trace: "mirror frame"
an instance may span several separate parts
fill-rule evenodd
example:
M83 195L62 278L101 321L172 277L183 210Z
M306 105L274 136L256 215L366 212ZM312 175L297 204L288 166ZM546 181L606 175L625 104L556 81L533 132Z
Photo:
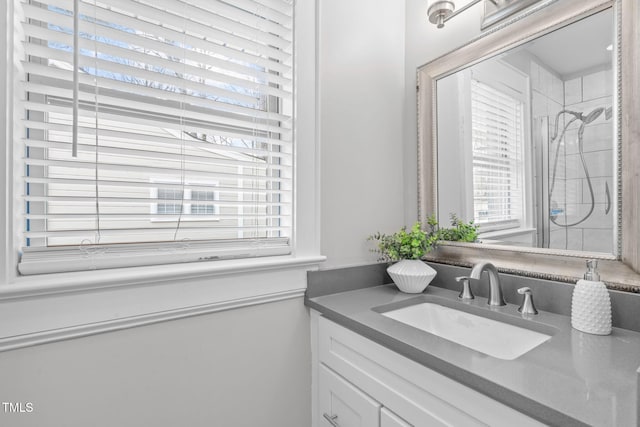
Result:
M430 214L437 211L437 152L436 81L441 78L602 10L613 8L616 32L614 69L616 78L615 90L618 177L617 196L617 255L537 248L491 245L476 243L441 242L435 251L428 254L424 259L441 263L468 266L480 261L491 261L502 272L557 281L574 283L584 275L586 258L598 258L601 277L609 288L640 293L640 228L640 83L640 6L636 0L546 0L518 16L485 32L465 45L418 68L417 73L418 94L417 101L418 147L418 219L423 220Z
M484 2L484 17L481 25L481 29L484 30L493 25L535 4L538 0L511 0L511 2L502 3L495 11L491 12L489 7L496 2Z

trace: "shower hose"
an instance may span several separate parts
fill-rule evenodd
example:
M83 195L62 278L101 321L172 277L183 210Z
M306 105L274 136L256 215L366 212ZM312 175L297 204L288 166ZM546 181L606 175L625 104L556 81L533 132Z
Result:
M564 136L569 126L576 120L580 120L581 122L578 132L578 150L587 183L591 201L591 205L587 214L583 217L575 222L562 224L556 221L555 216L550 216L550 220L558 226L567 228L578 225L590 217L594 210L595 206L595 200L593 188L590 175L588 169L584 155L583 142L583 137L585 126L595 120L604 110L604 108L597 108L585 117L582 113L578 113L568 110L563 110L556 114L554 135L551 137L552 143L557 142L555 153L552 176L551 184L549 192L549 199L550 201L555 187L558 161L560 146L560 142ZM558 138L558 128L559 118L565 112L574 116L563 128Z

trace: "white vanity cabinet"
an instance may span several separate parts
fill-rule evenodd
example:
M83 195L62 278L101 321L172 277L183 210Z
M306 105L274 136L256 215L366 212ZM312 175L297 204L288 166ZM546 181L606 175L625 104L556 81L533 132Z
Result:
M513 409L364 337L323 317L312 309L312 340L314 389L313 394L313 427L378 427L423 427L445 426L458 427L472 426L513 427L543 426L543 424Z
M319 369L319 411L322 415L321 426L358 427L380 426L379 420L381 405L325 366L321 365Z

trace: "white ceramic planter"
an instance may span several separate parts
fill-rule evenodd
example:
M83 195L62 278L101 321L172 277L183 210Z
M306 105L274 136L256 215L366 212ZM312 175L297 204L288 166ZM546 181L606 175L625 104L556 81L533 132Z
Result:
M390 276L400 291L407 293L422 293L424 290L437 274L436 271L421 260L401 260L388 268L387 271Z

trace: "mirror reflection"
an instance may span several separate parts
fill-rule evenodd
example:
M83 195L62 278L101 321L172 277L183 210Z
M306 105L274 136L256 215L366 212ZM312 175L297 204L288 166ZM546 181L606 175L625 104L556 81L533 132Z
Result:
M438 220L445 224L452 213L466 221L473 220L478 224L482 243L596 252L612 254L616 252L617 178L614 96L615 76L613 66L614 20L612 10L607 10L588 17L513 49L437 80L436 85L437 108Z

